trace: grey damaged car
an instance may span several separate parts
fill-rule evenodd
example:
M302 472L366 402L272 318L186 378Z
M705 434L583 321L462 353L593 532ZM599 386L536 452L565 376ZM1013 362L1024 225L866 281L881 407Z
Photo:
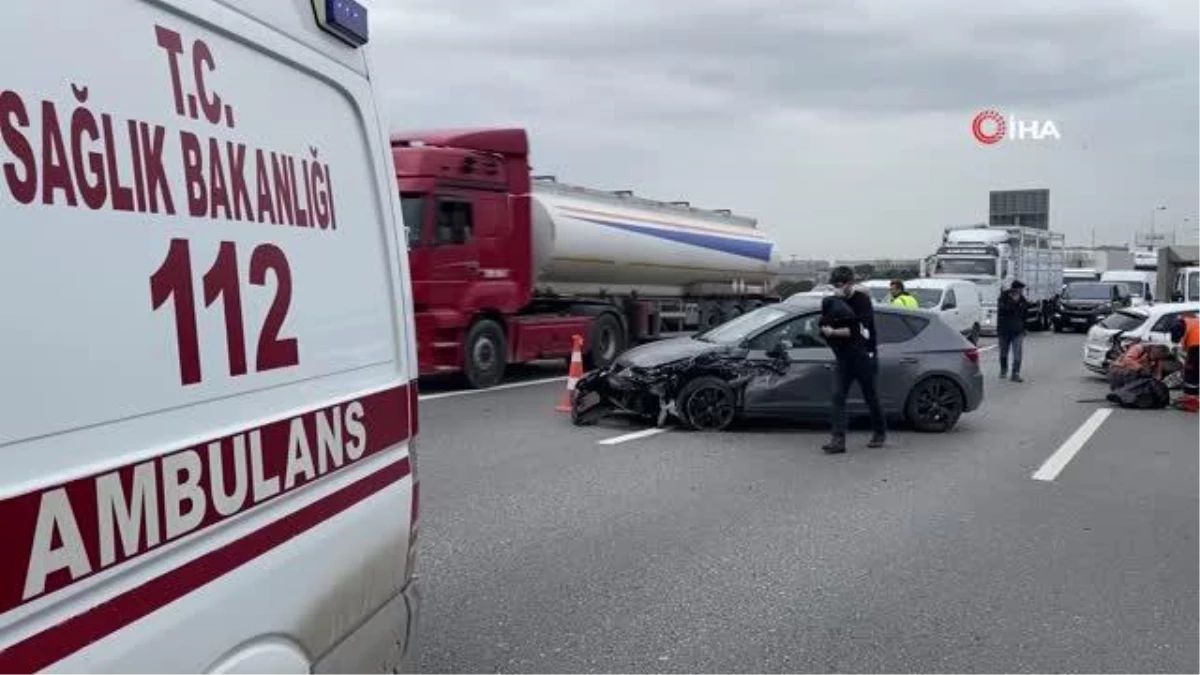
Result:
M577 425L591 424L613 414L636 415L663 425L673 418L685 427L698 430L723 430L739 418L827 418L836 376L836 359L819 332L820 298L801 297L755 310L695 336L666 340L636 347L624 353L611 367L588 372L576 385L572 418ZM891 306L878 306L875 310L880 369L878 379L881 402L889 418L903 420L919 431L944 432L953 428L962 414L978 409L985 397L978 349L931 312ZM854 384L846 409L852 417L867 414L860 389Z

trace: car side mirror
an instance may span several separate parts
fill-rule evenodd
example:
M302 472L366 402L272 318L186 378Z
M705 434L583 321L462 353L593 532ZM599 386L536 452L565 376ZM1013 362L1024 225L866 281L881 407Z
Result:
M941 310L946 310L957 309L957 304L953 301L947 301L942 304Z
M778 342L767 351L767 356L774 358L787 358L789 350L793 349L793 343L789 340L784 339Z

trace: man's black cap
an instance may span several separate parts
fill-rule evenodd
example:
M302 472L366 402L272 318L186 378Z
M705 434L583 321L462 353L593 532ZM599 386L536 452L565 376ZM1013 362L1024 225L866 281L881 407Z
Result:
M1011 285L1011 289L1020 289L1025 288L1025 284L1019 280L1014 280Z

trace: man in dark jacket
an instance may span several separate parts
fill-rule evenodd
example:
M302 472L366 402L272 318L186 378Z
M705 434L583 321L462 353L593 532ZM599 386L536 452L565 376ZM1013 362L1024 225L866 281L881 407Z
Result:
M846 402L851 385L857 381L868 406L872 422L873 434L867 446L872 448L883 447L886 439L886 424L876 389L877 361L877 349L872 298L854 287L854 272L848 267L838 267L831 271L830 284L837 290L834 295L824 298L822 303L821 332L836 357L837 373L832 402L832 438L822 449L831 454L842 453L846 450L845 440L847 427Z
M1029 303L1023 294L1024 284L1018 280L1014 280L1009 289L1001 293L997 307L997 331L1001 380L1009 376L1009 353L1011 348L1012 360L1011 381L1016 382L1023 382L1020 373L1023 355L1023 341L1026 328L1026 320Z

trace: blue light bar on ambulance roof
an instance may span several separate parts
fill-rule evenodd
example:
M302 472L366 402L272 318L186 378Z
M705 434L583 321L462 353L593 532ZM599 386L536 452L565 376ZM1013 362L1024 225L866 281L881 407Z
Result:
M312 0L315 15L318 23L322 29L354 47L360 47L368 42L369 38L367 8L354 0Z

